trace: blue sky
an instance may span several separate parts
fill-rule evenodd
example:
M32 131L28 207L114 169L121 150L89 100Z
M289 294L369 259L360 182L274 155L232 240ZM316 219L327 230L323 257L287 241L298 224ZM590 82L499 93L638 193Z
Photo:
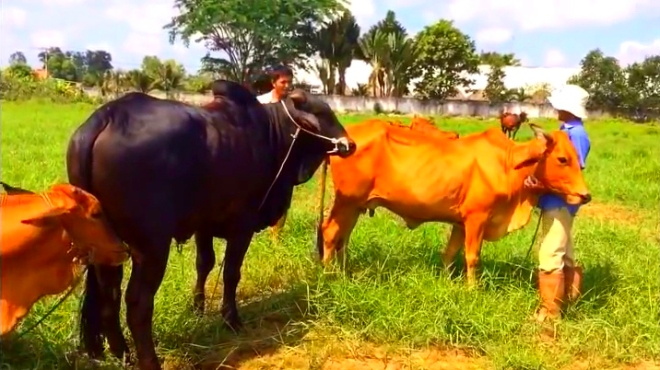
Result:
M575 67L587 51L599 47L606 53L617 57L625 64L642 59L647 55L660 54L660 0L636 0L603 2L594 0L438 0L358 0L349 5L364 30L383 17L388 9L394 10L398 18L409 31L414 32L441 18L454 19L458 27L476 40L478 49L515 53L528 66ZM114 66L125 69L138 67L144 55L157 55L164 58L176 58L191 72L197 71L205 51L202 45L191 45L187 50L181 43L169 44L167 33L161 28L175 13L172 0L2 0L0 27L2 38L0 52L0 65L6 65L10 54L17 50L23 51L31 64L38 66L38 47L59 46L66 50L105 49L112 53Z

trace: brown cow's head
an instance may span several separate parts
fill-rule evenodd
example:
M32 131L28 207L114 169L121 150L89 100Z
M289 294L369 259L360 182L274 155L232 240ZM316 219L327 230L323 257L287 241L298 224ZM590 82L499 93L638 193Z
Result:
M535 134L536 139L517 147L521 149L514 154L514 168L518 169L537 164L534 175L548 191L563 195L568 204L585 204L590 201L591 197L582 174L577 153L566 133L561 131L556 131L551 134L547 133L540 127L530 123L531 127Z
M126 261L129 256L127 248L111 228L104 217L100 203L94 196L72 185L66 184L59 184L54 186L44 196L54 207L42 214L22 221L24 223L40 225L50 225L56 223L62 225L72 240L80 255L89 255L92 259L91 263L103 265L118 265Z

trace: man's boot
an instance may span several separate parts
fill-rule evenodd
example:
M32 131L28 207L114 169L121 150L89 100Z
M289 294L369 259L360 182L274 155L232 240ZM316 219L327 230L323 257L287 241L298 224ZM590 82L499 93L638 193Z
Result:
M550 272L539 271L538 278L540 298L541 298L541 306L534 316L538 322L542 322L549 318L551 320L560 318L561 314L562 305L565 300L565 278L563 269L558 271Z
M564 266L565 284L565 290L567 297L568 301L573 301L577 299L581 294L581 290L583 271L582 267L578 266L573 267L566 265Z

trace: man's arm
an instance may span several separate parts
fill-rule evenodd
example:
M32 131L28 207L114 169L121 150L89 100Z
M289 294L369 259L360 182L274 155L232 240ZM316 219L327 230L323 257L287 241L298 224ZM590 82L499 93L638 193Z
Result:
M587 134L584 130L576 130L575 132L571 131L569 137L572 143L575 148L578 155L579 162L581 169L584 169L586 164L586 160L590 150L590 141Z

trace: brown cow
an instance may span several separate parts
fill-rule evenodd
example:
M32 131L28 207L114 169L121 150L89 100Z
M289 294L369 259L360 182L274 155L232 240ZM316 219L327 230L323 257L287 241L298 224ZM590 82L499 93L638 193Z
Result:
M0 260L0 277L2 289L0 296L0 334L4 336L12 331L20 320L28 313L34 303L44 296L61 293L73 283L78 261L107 265L119 265L129 257L127 249L110 228L104 219L100 205L95 197L74 186L66 184L55 185L47 193L35 194L23 189L7 186L3 183L5 190L10 194L2 194L0 208L1 229Z
M523 186L524 179L532 175L543 184L544 190L564 194L570 204L586 203L591 199L580 170L577 154L566 133L559 131L548 134L538 127L530 124L537 137L527 143L514 143L496 129L469 135L456 140L443 140L431 137L420 132L382 125L376 130L373 125L354 125L346 128L358 147L356 153L348 159L329 159L335 191L335 200L328 219L324 221L318 247L324 264L330 262L335 252L340 251L348 240L360 214L380 206L388 209L403 218L409 228L413 229L426 222L442 222L453 224L451 235L443 257L444 264L449 267L464 243L468 284L475 284L482 240L495 241L527 224L539 196Z
M436 127L431 120L414 115L410 125L406 125L399 121L394 122L377 119L371 119L361 122L360 125L374 125L374 127L386 124L408 130L414 130L419 131L439 139L448 139L453 140L459 137L458 133L451 131L443 131ZM276 242L279 238L286 221L288 209L270 230L273 241ZM321 182L325 183L325 176L327 168L327 161L324 161L322 169L322 175ZM321 194L324 194L323 189Z
M499 118L501 125L502 132L506 134L510 139L514 140L517 133L520 127L523 123L528 121L527 114L526 112L522 112L518 114L502 111Z

